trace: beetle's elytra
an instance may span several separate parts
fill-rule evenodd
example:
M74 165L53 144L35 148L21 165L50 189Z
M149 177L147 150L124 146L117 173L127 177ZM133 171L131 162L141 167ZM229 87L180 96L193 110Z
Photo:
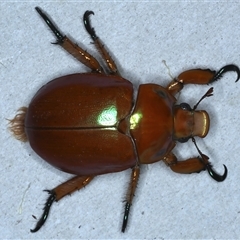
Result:
M139 86L136 102L133 101L133 86L131 82L121 77L116 65L91 26L89 16L94 12L86 11L83 18L84 25L87 31L106 64L107 69L103 69L97 60L62 34L43 12L37 7L37 11L57 37L57 44L61 46L83 64L91 69L91 73L81 73L64 76L54 79L45 85L35 94L28 107L21 108L15 118L10 121L12 131L17 138L23 141L28 141L35 152L47 162L63 171L76 175L66 182L49 191L49 197L46 203L43 214L32 231L36 232L40 229L46 220L52 203L85 186L97 175L102 174L132 169L131 179L126 201L122 229L123 233L127 225L128 217L139 176L141 164L150 164L162 160L176 173L194 173L207 169L211 177L217 181L223 181L227 175L227 169L224 164L224 175L219 175L213 170L208 157L199 150L194 137L197 136L202 138L207 135L210 122L208 113L203 110L196 110L197 106L203 99L212 95L213 88L210 88L192 109L187 103L177 104L174 96L187 84L208 84L216 81L226 72L234 70L237 74L237 82L240 77L240 71L238 67L232 64L225 66L216 72L208 69L194 69L183 72L165 87L155 84L143 84ZM172 153L177 141L184 142L192 140L200 156L187 159L183 161L178 161L176 156Z

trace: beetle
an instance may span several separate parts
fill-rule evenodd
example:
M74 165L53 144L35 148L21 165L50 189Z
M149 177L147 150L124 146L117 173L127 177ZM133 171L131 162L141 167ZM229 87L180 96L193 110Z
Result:
M51 190L46 190L49 194L43 213L32 232L38 231L44 224L48 216L51 205L65 196L88 185L96 175L122 171L131 168L132 170L123 219L122 232L126 229L129 214L140 173L140 164L151 164L162 160L176 173L196 173L206 169L214 180L221 182L227 177L227 169L224 164L224 174L220 175L214 171L207 155L203 154L198 147L195 140L195 136L203 138L208 134L210 123L209 114L204 110L196 110L200 102L205 98L214 95L212 87L205 93L196 105L192 108L186 103L177 104L175 95L181 91L185 84L210 84L221 78L225 72L234 71L238 74L236 82L240 79L240 71L237 65L231 64L224 66L218 71L207 69L193 69L182 72L178 77L174 79L165 87L152 83L139 85L136 102L133 98L133 86L131 82L121 76L116 65L92 27L90 21L90 15L95 14L91 11L86 11L82 19L86 30L105 63L105 70L95 58L62 34L49 18L40 8L36 6L36 10L57 38L56 44L62 47L83 64L91 69L91 73L80 73L64 76L54 79L39 89L29 104L28 108L22 107L14 118L10 122L10 128L17 139L24 141L29 141L31 147L40 157L58 169L75 175L74 177ZM180 161L172 152L177 142L187 142L190 138L195 146L199 156Z

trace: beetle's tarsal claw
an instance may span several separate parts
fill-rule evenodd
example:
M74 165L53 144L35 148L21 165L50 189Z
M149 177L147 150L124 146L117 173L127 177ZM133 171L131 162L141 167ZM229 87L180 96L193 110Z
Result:
M122 231L124 234L127 225L129 213L130 211L131 204L127 202L125 206L124 219L123 217Z
M35 8L36 10L46 23L48 26L52 31L58 40L57 42L59 43L60 41L60 43L63 42L63 41L65 37L65 36L60 33L60 32L50 19L48 18L46 14L42 12L42 10L38 7Z
M235 82L237 82L240 78L240 68L239 70L238 66L231 64L229 65L227 65L223 67L218 71L210 82L213 82L220 79L224 73L231 71L235 71L237 74L237 78Z
M201 152L196 143L195 139L192 136L192 140L198 151L201 156L201 160L202 160L210 176L215 180L219 182L221 182L225 180L227 176L227 171L228 173L227 167L224 165L223 165L225 170L223 175L220 175L215 172L212 167L211 163L209 162L208 161L209 158Z
M206 165L206 168L210 176L215 180L219 182L221 182L225 180L227 176L228 171L226 166L224 165L223 164L224 168L224 174L222 175L217 174L213 169L210 163Z
M30 230L32 233L35 232L36 232L42 227L46 220L48 216L50 209L50 208L52 204L56 199L56 195L54 191L47 190L43 190L46 191L50 194L49 198L48 198L44 208L44 211L41 217L37 223L35 228Z
M89 17L92 13L94 16L94 12L92 11L87 11L84 13L83 20L85 28L93 40L94 41L98 38L95 33L95 32L94 28L91 27L93 26L91 26Z
M50 43L54 45L58 45L62 42L58 41L55 41L57 42L52 42Z

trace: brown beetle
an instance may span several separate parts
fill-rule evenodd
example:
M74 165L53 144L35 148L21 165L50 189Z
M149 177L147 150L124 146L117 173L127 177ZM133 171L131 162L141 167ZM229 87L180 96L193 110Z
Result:
M205 137L208 133L210 121L206 111L196 111L197 106L203 99L212 95L213 89L211 87L192 109L187 103L176 104L175 94L182 90L184 84L209 84L219 79L225 72L232 71L237 72L237 82L240 77L240 69L234 65L228 65L222 68L217 72L206 69L194 69L183 72L166 87L154 84L143 84L139 86L137 101L133 103L133 87L132 83L121 77L114 62L95 33L89 22L89 16L94 12L86 11L83 18L85 27L106 64L108 69L103 69L97 60L62 34L43 12L37 7L37 11L57 37L57 44L61 46L83 64L91 69L93 73L82 73L69 75L57 78L44 85L35 95L27 108L21 108L19 112L14 119L10 121L12 131L18 139L29 142L34 151L46 161L63 171L77 175L66 182L49 191L50 195L46 203L43 214L32 232L38 231L46 220L52 203L75 191L84 187L96 176L102 174L122 171L132 167L132 172L128 195L126 201L122 230L124 233L127 223L130 209L139 177L141 164L150 164L162 160L176 173L189 173L198 172L207 169L211 177L217 181L223 181L227 175L227 169L224 164L225 171L223 175L219 175L213 170L208 157L201 152L196 144L194 137ZM186 143L190 138L193 142L200 156L182 161L178 161L172 151L177 141Z

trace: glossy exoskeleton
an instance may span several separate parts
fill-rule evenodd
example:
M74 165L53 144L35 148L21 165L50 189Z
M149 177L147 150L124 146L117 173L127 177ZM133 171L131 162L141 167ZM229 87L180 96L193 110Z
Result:
M217 72L207 69L194 69L183 72L165 87L155 84L143 84L139 86L136 103L133 99L133 84L121 76L116 65L97 36L89 21L89 16L94 12L86 11L83 18L85 28L91 37L93 42L106 64L105 70L96 59L61 33L45 14L37 7L37 11L56 36L58 45L62 47L83 64L91 69L91 73L82 73L63 76L52 80L42 87L35 95L27 108L23 107L11 122L11 129L17 138L24 141L28 140L34 151L47 162L61 170L77 175L53 189L48 191L50 195L46 203L43 214L32 232L38 231L46 220L52 203L75 191L85 187L97 175L121 171L131 168L132 172L126 202L122 229L124 233L127 223L130 209L139 177L141 164L150 164L162 160L176 173L190 173L199 172L206 169L212 178L218 181L223 181L227 175L227 169L224 164L224 172L221 176L214 171L206 155L199 150L194 137L205 137L209 130L210 118L206 111L196 111L197 106L203 99L212 95L213 87L209 90L192 109L187 103L176 104L175 95L187 84L207 84L217 81L225 72L232 71L237 72L237 82L240 76L240 69L234 65L226 65ZM180 161L172 152L177 142L185 142L191 139L196 147L199 156Z

